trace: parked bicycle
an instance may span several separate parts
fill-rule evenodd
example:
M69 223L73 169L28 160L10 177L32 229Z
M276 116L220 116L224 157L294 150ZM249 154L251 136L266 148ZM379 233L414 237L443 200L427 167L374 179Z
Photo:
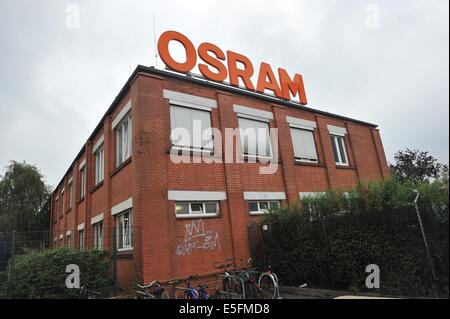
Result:
M169 282L169 284L174 286L174 299L211 299L207 291L209 285L200 284L196 287L193 287L191 283L192 280L196 280L198 277L197 275L192 275L187 278L173 281ZM177 286L186 281L186 287ZM182 295L177 295L177 291L182 291Z
M219 283L215 295L216 299L245 299L245 294L243 297L242 293L244 290L244 283L241 278L237 276L231 271L229 269L234 263L233 259L229 258L223 263L217 262L214 264L214 268L222 270L223 274L219 274Z
M216 263L214 268L223 269L224 274L219 276L222 280L223 291L221 295L230 297L239 296L243 299L273 299L280 298L278 278L276 274L272 272L270 268L262 273L252 267L252 259L249 259L241 269L233 272L229 272L228 269L232 264L232 259L228 259L223 263ZM243 264L243 259L237 258Z
M136 284L135 294L137 299L169 299L169 296L165 290L165 288L156 280L147 285L144 285Z

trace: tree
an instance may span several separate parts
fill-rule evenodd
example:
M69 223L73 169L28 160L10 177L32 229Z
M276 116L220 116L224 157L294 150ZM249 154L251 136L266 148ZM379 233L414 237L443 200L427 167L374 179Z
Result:
M4 176L0 176L0 232L10 232L14 230L23 232L47 230L49 226L49 211L47 203L51 192L50 186L46 185L41 174L36 166L30 165L24 162L22 163L11 161L10 165L6 167L6 172Z
M441 177L445 178L445 172L448 172L448 166L438 163L437 159L436 159L427 152L416 150L412 150L408 149L400 151L394 155L395 163L390 165L391 174L399 180L403 182L412 182L416 184L428 181L432 179Z

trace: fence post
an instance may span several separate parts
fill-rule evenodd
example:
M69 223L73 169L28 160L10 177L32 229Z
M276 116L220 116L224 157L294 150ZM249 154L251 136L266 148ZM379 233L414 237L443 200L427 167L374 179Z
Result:
M13 287L12 282L12 270L14 262L15 251L16 241L16 231L13 231L12 233L11 246L11 255L9 263L8 272L8 298L12 298L12 291Z
M113 285L113 290L114 296L117 296L117 267L116 258L117 260L116 251L116 236L115 227L112 227L112 248L111 246L112 254L112 265Z

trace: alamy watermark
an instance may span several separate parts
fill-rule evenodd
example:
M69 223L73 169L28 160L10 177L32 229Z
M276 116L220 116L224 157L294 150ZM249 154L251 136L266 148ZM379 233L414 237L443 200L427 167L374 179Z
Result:
M65 11L66 15L65 24L68 29L79 29L80 27L80 7L76 4L73 3L66 6Z
M379 29L380 27L381 7L377 4L368 4L365 9L366 13L366 18L365 23L367 28L372 29Z
M172 146L170 152L171 161L176 164L189 163L219 164L248 163L260 163L259 171L261 175L267 175L274 174L278 171L279 157L278 129L261 127L241 129L225 128L224 137L220 130L216 128L209 128L203 129L201 120L194 120L192 123L192 131L182 127L172 128L171 135Z
M366 267L365 272L369 274L366 279L365 284L368 289L379 289L380 287L380 269L378 265L374 264L371 264Z
M80 289L80 269L78 265L74 264L70 264L66 266L65 272L69 274L66 278L65 283L66 287L70 289Z

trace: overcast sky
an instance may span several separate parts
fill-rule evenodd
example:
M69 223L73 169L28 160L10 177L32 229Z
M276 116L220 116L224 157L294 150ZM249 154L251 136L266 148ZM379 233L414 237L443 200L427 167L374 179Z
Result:
M257 66L262 60L275 67L284 67L292 74L296 72L303 74L309 106L315 108L379 124L388 160L392 161L395 152L406 147L429 151L443 163L449 162L449 0L365 0L210 1L100 1L0 0L0 175L10 160L23 161L37 165L51 185L56 185L129 76L138 64L149 66L155 65L154 50L153 15L155 11L157 36L168 29L183 32L197 45L205 41L214 43L224 50L231 50L247 55ZM79 20L74 19L79 8Z

